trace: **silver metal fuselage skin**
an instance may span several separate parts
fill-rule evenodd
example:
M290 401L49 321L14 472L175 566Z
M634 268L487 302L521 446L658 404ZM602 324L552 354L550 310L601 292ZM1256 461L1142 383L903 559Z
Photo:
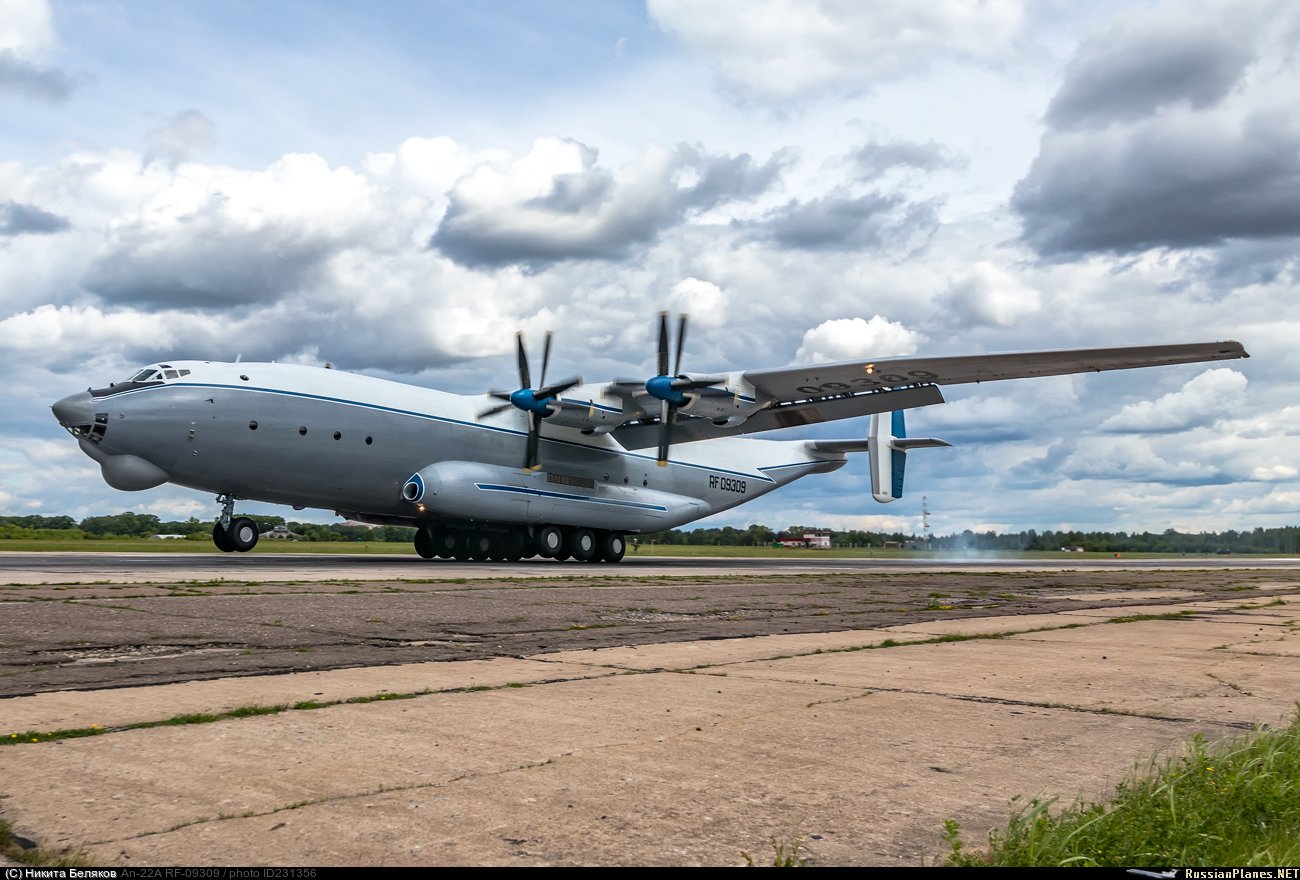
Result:
M575 429L543 424L539 472L521 468L528 426L526 413L512 409L480 421L475 417L490 401L333 370L286 364L188 362L171 363L189 375L137 388L127 384L69 397L54 406L61 422L71 428L66 412L89 408L103 430L79 438L83 450L101 464L106 481L121 489L143 489L166 482L213 493L304 508L320 508L378 522L455 521L570 525L635 533L670 528L747 502L807 474L834 470L844 465L843 455L814 452L804 442L725 438L675 445L668 466L657 466L653 450L628 451L610 434L585 435ZM403 498L403 486L420 471L430 486L418 503Z

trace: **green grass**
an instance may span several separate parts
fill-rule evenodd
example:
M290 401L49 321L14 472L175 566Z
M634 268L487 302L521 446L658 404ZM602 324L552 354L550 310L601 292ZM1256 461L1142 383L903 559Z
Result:
M1006 828L990 833L987 851L967 851L955 821L944 823L950 847L948 866L1049 866L1162 867L1186 865L1260 867L1300 864L1300 710L1288 728L1263 729L1210 746L1199 734L1179 754L1134 770L1108 803L1077 803L1056 811L1057 798L1034 798L1015 810Z
M14 834L10 825L6 820L0 819L0 856L6 857L14 862L33 867L55 867L59 868L80 867L89 867L96 863L81 849L47 850L41 847L32 847L23 845Z

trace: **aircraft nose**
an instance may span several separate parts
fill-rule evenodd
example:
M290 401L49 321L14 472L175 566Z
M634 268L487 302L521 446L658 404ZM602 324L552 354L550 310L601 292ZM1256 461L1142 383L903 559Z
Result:
M94 417L91 393L84 391L66 397L53 404L51 408L56 418L63 427L70 427L89 425L93 423Z

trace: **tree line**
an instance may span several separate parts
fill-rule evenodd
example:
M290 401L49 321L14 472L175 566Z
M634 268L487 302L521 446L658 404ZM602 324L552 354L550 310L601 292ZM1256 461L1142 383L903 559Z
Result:
M938 551L991 550L1024 550L1057 551L1076 548L1097 552L1208 553L1224 552L1300 554L1300 526L1214 532L1127 532L1039 531L1032 529L1010 533L964 531L925 539L912 534L851 530L831 532L832 547L883 547L888 543ZM155 515L126 512L120 514L88 517L79 521L67 516L0 516L0 540L141 538L159 534L182 535L194 540L208 540L213 523L192 518L182 521L164 521ZM661 531L637 537L641 543L704 546L770 546L785 538L801 538L807 533L828 531L809 526L792 526L778 531L758 523L741 530L732 526ZM357 524L288 522L281 516L252 516L264 534L277 527L286 527L300 541L409 542L413 539L414 528L401 526L369 526Z
M0 516L0 540L34 539L93 540L132 538L145 538L155 535L182 535L191 540L210 540L213 520L202 521L192 517L184 521L164 521L155 515L125 512L114 515L87 517L79 522L68 516ZM395 542L410 543L413 539L415 528L399 526L371 526L343 523L320 524L316 523L286 522L282 516L250 515L264 535L277 527L286 527L296 539L304 541Z

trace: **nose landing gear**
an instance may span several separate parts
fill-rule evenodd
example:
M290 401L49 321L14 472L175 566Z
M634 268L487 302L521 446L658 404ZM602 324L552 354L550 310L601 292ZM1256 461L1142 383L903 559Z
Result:
M258 543L259 531L256 522L247 517L234 517L235 496L224 494L217 497L217 501L222 504L222 512L213 528L212 536L215 547L222 552L248 552Z

